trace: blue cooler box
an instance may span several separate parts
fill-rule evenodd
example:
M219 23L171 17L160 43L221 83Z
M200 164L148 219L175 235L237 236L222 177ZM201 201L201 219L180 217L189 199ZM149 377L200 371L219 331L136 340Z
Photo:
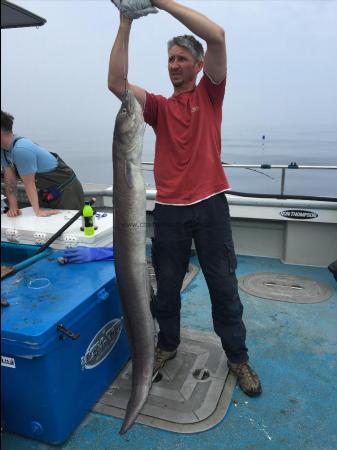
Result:
M1 380L3 421L5 431L13 432L51 444L63 443L118 374L129 358L129 350L116 283L113 261L60 265L56 260L63 252L53 251L48 256L2 281L2 297L8 301L9 307L2 307L1 360L2 382Z

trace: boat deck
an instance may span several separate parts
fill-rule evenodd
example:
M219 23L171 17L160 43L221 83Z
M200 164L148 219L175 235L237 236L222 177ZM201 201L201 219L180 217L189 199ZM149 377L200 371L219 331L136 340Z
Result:
M337 367L337 297L336 282L328 269L284 264L277 259L258 257L238 256L238 278L253 272L276 272L307 277L323 283L331 289L333 295L326 301L304 304L262 299L240 291L244 307L244 318L247 329L247 341L252 365L261 377L263 392L259 398L248 398L236 386L226 415L220 423L210 430L192 434L179 434L136 423L126 435L118 435L121 419L90 412L63 446L50 446L15 435L3 432L2 443L5 450L40 450L44 449L91 450L130 449L134 450L237 449L320 449L331 450L337 448L337 436L335 432L337 396L335 386ZM213 330L210 305L207 287L201 271L197 275L183 293L182 327L208 333ZM198 265L197 257L191 257L191 263Z

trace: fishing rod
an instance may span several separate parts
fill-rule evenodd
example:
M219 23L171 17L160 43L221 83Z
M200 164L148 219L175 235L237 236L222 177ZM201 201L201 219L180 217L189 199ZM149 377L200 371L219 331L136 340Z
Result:
M248 167L244 167L244 169L253 171L259 174L266 176L268 178L273 179L271 180L275 181L275 178L270 175L263 172L254 168ZM228 166L230 164L222 161L221 162L224 167L224 165Z

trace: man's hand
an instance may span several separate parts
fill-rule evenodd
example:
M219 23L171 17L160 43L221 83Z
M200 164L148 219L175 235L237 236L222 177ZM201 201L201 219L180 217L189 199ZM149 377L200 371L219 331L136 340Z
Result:
M121 25L124 25L131 26L132 22L133 19L130 18L122 14L121 10L120 12L120 21Z
M49 209L40 209L36 212L36 216L41 217L46 217L57 214L61 211Z
M22 214L21 210L18 208L11 208L6 212L8 213L6 213L8 217L16 217Z

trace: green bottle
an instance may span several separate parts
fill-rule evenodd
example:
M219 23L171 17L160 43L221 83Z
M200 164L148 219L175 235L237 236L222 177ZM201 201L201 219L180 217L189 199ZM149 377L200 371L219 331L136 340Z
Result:
M82 213L84 221L84 233L86 236L90 236L94 235L94 231L93 214L93 209L89 203L90 202L85 202Z

